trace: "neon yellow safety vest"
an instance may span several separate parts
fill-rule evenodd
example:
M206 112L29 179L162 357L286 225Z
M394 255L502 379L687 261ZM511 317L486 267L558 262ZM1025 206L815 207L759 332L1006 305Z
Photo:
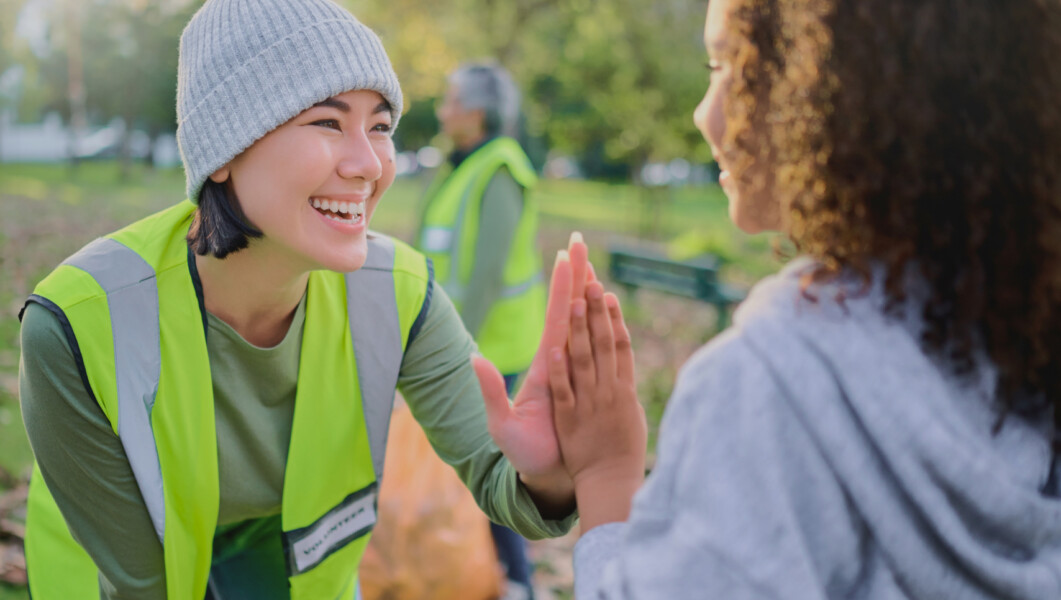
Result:
M460 310L473 271L483 194L490 180L500 168L506 167L520 186L526 190L535 186L537 178L528 158L518 143L513 138L499 137L487 143L474 152L455 169L442 168L428 194L421 227L416 244L434 263L436 279ZM536 351L544 323L546 296L540 255L536 243L538 211L532 194L525 194L522 211L504 268L501 298L489 309L476 338L480 352L504 374L518 374L529 366Z
M211 376L206 344L205 313L185 238L195 207L187 201L93 242L68 259L39 284L31 298L61 318L88 392L96 399L122 443L163 548L168 596L171 600L202 600L206 592L219 504L218 462ZM284 480L281 521L292 600L353 599L358 565L376 520L376 495L384 458L387 430L402 356L429 294L430 272L423 256L402 244L378 235L370 237L367 265L354 273L313 272L309 278L294 416ZM34 470L28 502L26 551L31 593L36 600L99 599L96 566L70 533L38 470Z

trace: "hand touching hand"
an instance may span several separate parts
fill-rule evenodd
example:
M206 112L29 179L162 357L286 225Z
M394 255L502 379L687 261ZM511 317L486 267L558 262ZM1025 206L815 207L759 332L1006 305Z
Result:
M544 331L538 351L514 400L510 406L502 376L488 360L482 357L474 357L473 362L484 395L489 429L494 440L517 471L545 516L566 516L574 507L574 486L562 463L554 424L548 362L548 349L555 347L563 348L568 341L571 303L573 298L581 298L587 277L592 273L586 246L578 234L573 234L567 251L558 255L551 278Z
M558 346L550 349L549 376L554 406L554 418L564 465L573 482L584 532L602 523L627 520L633 495L643 481L647 434L644 411L636 396L633 355L628 331L623 320L618 300L614 295L604 293L600 283L593 281L585 285L585 297L572 300L568 358Z

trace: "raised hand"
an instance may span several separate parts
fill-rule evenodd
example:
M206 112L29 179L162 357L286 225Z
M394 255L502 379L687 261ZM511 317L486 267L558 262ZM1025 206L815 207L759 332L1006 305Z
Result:
M551 390L549 382L548 349L555 347L565 348L568 338L572 298L582 298L586 280L593 271L588 262L588 251L580 235L573 234L567 251L559 254L551 276L545 326L539 348L520 389L511 405L506 394L503 377L487 359L475 356L473 363L484 394L489 429L494 440L516 470L544 514L563 516L571 511L574 501L574 485L561 461L560 449L554 425Z
M636 396L633 355L629 333L624 323L618 300L613 294L605 294L599 282L593 281L585 285L585 298L572 299L568 357L558 345L550 349L549 372L554 408L554 419L564 465L573 482L584 532L602 523L627 520L634 493L643 482L647 434L644 411Z

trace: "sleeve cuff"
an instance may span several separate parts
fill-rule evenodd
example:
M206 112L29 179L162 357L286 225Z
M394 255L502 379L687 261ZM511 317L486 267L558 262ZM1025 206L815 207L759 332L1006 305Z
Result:
M576 544L573 557L575 577L575 597L581 599L597 598L596 594L602 587L604 570L618 555L628 527L627 522L616 522L598 526L583 535Z
M577 509L562 519L544 519L541 515L528 490L519 480L516 470L510 466L507 470L508 483L515 488L517 504L520 508L519 513L532 519L531 524L533 528L533 532L520 531L521 535L530 539L552 538L564 536L571 530L578 519Z

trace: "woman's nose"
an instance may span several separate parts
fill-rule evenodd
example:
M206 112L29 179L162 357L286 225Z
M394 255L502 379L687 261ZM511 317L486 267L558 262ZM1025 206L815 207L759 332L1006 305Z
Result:
M343 153L337 165L338 174L345 179L360 178L373 182L382 176L382 162L367 135L362 131L348 137L344 147Z

